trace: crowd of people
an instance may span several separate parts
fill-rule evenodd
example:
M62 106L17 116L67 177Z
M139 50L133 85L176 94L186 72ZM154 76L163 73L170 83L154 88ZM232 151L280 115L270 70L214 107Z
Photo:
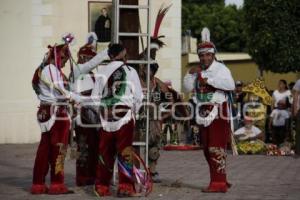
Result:
M288 85L286 80L279 80L277 89L273 91L268 91L267 89L265 95L269 95L269 102L262 100L267 97L262 96L262 93L257 93L255 89L251 91L247 90L247 85L245 87L241 81L236 81L235 101L236 111L234 133L236 139L238 143L238 148L241 153L266 153L270 155L290 155L295 153L299 154L300 153L297 149L299 145L296 127L297 113L299 106L298 97L299 85L299 80L296 84L293 82ZM249 95L253 97L249 103ZM263 81L261 84L255 84L258 85L262 85Z
M156 166L158 161L162 130L173 129L172 103L182 101L177 95L177 92L154 76L158 68L158 63L150 65L150 83L151 96L150 103L157 104L162 116L150 115L149 152L149 170L133 146L133 142L139 132L138 127L144 129L142 116L148 103L143 104L144 97L143 88L145 84L145 71L141 65L137 71L126 63L126 49L120 44L110 44L108 48L99 52L95 51L97 38L95 34L89 35L87 42L78 52L78 61L75 63L70 52L69 45L74 38L70 33L64 37L64 44L50 46L41 64L36 70L32 80L32 84L40 103L37 114L37 118L41 129L41 139L37 151L33 171L32 194L64 194L72 192L64 183L64 162L67 152L68 144L73 143L73 131L75 132L77 147L75 156L76 160L76 186L94 185L96 196L111 196L110 185L114 169L114 163L117 162L119 177L117 195L121 197L134 196L142 192L149 193L152 187L152 181L157 180ZM204 40L197 49L202 66L191 69L185 77L185 87L189 90L193 90L197 94L193 103L201 105L201 112L197 113L195 119L201 128L204 153L210 168L211 182L202 192L226 192L231 185L226 178L226 147L230 129L228 120L216 116L229 116L226 91L232 91L235 86L230 71L221 63L215 60L215 45L208 40ZM156 55L156 51L164 44L157 38L152 38L150 47L151 55ZM71 72L68 79L64 74L62 69L70 59ZM175 112L183 117L188 115L184 106L177 106ZM50 187L46 183L46 178L50 168ZM157 101L154 97L155 94L160 94L162 98ZM142 173L138 168L143 167L146 173ZM211 105L202 105L202 103L211 103ZM97 72L93 73L94 68L98 68ZM208 118L205 113L211 113ZM167 121L163 127L160 125ZM192 82L197 82L196 87ZM104 60L109 62L103 64Z
M110 185L114 170L114 164L117 163L119 173L117 195L121 197L135 196L142 192L149 193L152 188L152 181L161 182L156 167L161 146L169 144L180 145L179 127L187 124L186 143L202 146L205 158L209 167L210 183L202 192L226 192L232 185L227 181L226 170L226 155L227 146L230 141L239 153L251 154L268 152L275 154L284 150L286 154L291 154L294 148L296 154L300 154L299 128L300 114L299 108L300 80L288 86L285 80L279 80L278 89L271 93L267 91L262 80L258 79L245 85L240 81L234 81L230 71L224 64L216 59L216 46L210 41L209 30L205 28L202 32L202 41L198 46L199 66L191 68L185 76L183 85L186 91L193 94L188 106L175 103L184 102L170 84L162 82L156 75L159 65L155 63L150 65L150 101L145 104L146 70L145 66L139 66L137 70L126 63L126 48L121 44L110 44L108 48L96 53L97 36L93 34L89 35L87 42L78 52L78 61L75 63L70 52L69 45L73 38L70 34L64 37L64 44L50 46L41 64L34 73L32 84L40 103L37 114L37 118L42 132L33 170L32 194L64 194L72 192L64 183L64 162L68 144L72 143L74 130L76 145L76 186L94 185L96 196L111 196ZM145 139L146 120L149 120L149 143L148 168L133 146L134 140ZM150 53L151 59L155 60L156 51L165 44L156 37L151 39ZM65 76L62 70L68 60L72 60L69 78ZM46 177L50 167L50 187L46 183ZM153 104L155 109L150 109L147 117L145 108ZM145 173L140 172L139 167L144 167ZM174 115L185 118L179 121ZM276 146L267 146L271 142ZM161 115L157 117L157 110Z
M299 148L300 144L299 137L299 85L300 81L294 82L287 84L286 80L279 80L277 89L273 91L267 90L263 81L258 79L250 83L246 84L239 80L235 82L235 89L232 95L232 115L233 123L231 128L234 137L238 152L242 154L256 154L279 155L292 155L296 154L296 156L300 154ZM201 133L198 128L196 123L192 121L189 131L190 132L187 143L202 145L201 137L198 136L202 134Z

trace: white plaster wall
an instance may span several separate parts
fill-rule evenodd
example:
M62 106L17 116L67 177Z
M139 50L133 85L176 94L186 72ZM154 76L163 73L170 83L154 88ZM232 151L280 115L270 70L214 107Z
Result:
M40 130L36 121L36 114L38 103L36 96L31 87L31 81L34 71L41 61L45 52L48 44L60 43L62 34L69 32L73 33L76 38L76 44L70 48L75 58L77 49L84 44L88 28L88 0L0 0L0 25L1 29L0 34L0 87L1 91L0 96L0 143L28 143L37 142L40 138ZM158 75L163 80L172 80L173 86L180 91L181 63L181 4L181 0L151 0L153 5L152 16L152 26L161 3L165 3L166 5L173 4L164 21L161 28L160 34L167 36L164 40L168 46L159 51L157 59L160 65ZM142 27L147 25L142 21Z
M1 89L0 100L0 143L29 143L38 141L40 137L40 131L36 119L36 110L39 103L31 87L31 81L34 71L41 61L45 52L48 44L60 43L62 35L67 32L73 33L77 37L75 46L71 46L73 54L85 42L86 34L88 30L88 1L79 0L0 0L0 25L1 29L0 34L0 58L1 62L0 67L0 85Z
M35 25L40 23L38 19L32 20L32 4L31 0L25 0L21 1L17 0L0 0L0 25L1 29L0 34L0 77L0 86L1 90L0 97L0 143L14 143L25 142L23 143L37 141L39 137L38 128L35 122L36 99L31 87L31 80L34 68L32 61L33 45L38 46L38 41L32 42L32 27Z
M161 34L166 35L166 47L162 49L158 52L158 59L160 63L160 68L158 72L158 76L163 80L171 80L173 86L177 91L181 91L181 0L165 0L163 2L166 5L172 4L172 6L165 17L165 24L162 24L161 30ZM163 3L159 1L152 1L156 3L155 4L156 10Z
M163 35L166 37L162 39L166 44L166 46L159 50L157 54L157 61L160 67L157 73L157 75L162 81L171 80L173 86L177 91L181 91L181 0L151 0L152 7L151 20L152 29L151 27L151 33L153 33L156 16L160 7L163 3L166 6L172 4L172 7L170 8L163 21L161 27L159 31L159 35ZM145 14L141 14L140 17L142 29L144 31L146 31L146 18ZM146 0L141 0L140 3L146 4Z

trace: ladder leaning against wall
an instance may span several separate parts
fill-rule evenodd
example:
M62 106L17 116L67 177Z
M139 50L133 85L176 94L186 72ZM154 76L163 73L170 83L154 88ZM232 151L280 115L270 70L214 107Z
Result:
M146 0L147 4L145 5L122 5L120 4L120 0L115 0L114 5L114 17L113 15L114 23L114 31L113 38L115 43L118 43L120 41L120 37L124 36L129 37L146 37L147 39L147 47L150 47L151 31L150 32L151 26L151 0ZM143 9L147 11L147 17L146 21L147 25L147 31L146 33L136 32L138 33L128 32L120 32L120 10L123 9L136 9L140 10ZM146 97L147 103L146 105L148 105L150 101L150 65L155 61L151 61L150 54L150 48L147 48L147 55L145 60L128 60L127 63L130 64L146 64L147 66L147 93ZM147 168L148 166L148 152L149 130L149 106L146 106L146 126L145 141L134 142L132 146L140 147L144 147L145 149L143 158L144 157L146 165ZM116 183L117 164L115 164L114 174L113 179L114 183Z

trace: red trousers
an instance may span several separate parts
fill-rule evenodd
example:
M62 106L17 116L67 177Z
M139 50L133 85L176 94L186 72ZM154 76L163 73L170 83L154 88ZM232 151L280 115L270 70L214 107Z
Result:
M127 161L131 162L130 158L128 159L129 153L133 150L132 146L134 135L134 119L121 127L118 131L112 132L107 132L100 128L100 133L99 152L98 150L99 156L96 174L96 179L95 186L102 186L109 187L113 172L114 164L116 156L121 156L123 160L127 160ZM119 185L133 185L132 181L124 175L119 171Z
M76 184L79 186L94 184L96 175L96 168L98 156L98 146L99 140L98 131L94 128L88 128L77 126L75 129L76 134L77 150L79 152L79 156L76 161Z
M229 139L230 133L230 123L228 119L226 119L228 115L227 103L223 103L219 108L219 113L223 113L217 117L208 127L201 127L201 135L203 143L203 147L204 155L206 159L209 166L210 172L210 185L222 185L227 188L226 169L225 170L226 164L226 147Z
M38 148L36 155L33 172L33 185L43 185L45 182L45 178L47 175L50 166L50 174L51 184L64 184L64 161L67 148L68 140L69 136L70 122L67 116L67 109L64 107L60 107L57 112L56 116L61 118L56 120L50 131L42 133L41 139ZM48 105L46 106L40 106L38 111L38 115L42 114L46 114L48 119L50 115L50 107L52 107Z

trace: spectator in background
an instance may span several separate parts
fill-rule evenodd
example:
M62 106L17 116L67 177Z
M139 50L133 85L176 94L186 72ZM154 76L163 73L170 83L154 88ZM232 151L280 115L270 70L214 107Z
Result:
M279 79L278 85L278 89L274 91L272 97L274 102L273 107L273 108L277 108L278 104L279 101L283 100L287 101L290 98L291 94L291 93L288 87L286 80L281 79L280 81Z
M289 90L292 91L294 87L295 83L296 82L290 82L288 85Z
M271 143L271 129L269 128L270 120L270 115L272 111L272 105L267 105L266 108L266 116L265 131L265 141L263 142L267 143ZM270 96L272 95L274 91L272 90L267 90Z
M249 117L245 116L244 121L244 127L239 128L239 129L234 132L234 137L236 138L237 142L237 148L239 153L244 154L253 154L262 153L264 150L265 145L263 141L262 142L263 136L263 132L257 127L253 125L253 120Z
M243 98L244 98L246 94L242 91L243 85L244 85L242 81L236 81L235 86L236 84L235 94L235 98L236 102L243 103Z
M293 101L293 96L292 92L293 94L293 90L295 83L296 82L290 82L288 85L288 87L291 92L291 94L288 100L289 100L289 104L290 106L288 107L292 107Z
M300 105L300 78L295 84L293 88L293 100L292 113L294 118L295 118L296 125L296 129L295 146L295 153L298 155L300 155L300 109L299 111Z
M270 120L269 125L271 131L272 129L272 142L278 146L278 147L287 139L288 133L288 127L289 122L290 114L286 109L286 101L287 100L283 99L278 102L277 103L277 108L273 109L273 110L270 116Z
M263 138L263 134L261 130L257 127L253 125L253 120L249 117L245 117L244 122L244 126L235 131L234 134L235 138L237 138L239 142L240 141L241 141L261 139Z
M201 137L201 133L195 119L196 118L195 114L196 115L195 111L197 106L192 97L190 100L189 98L189 102L191 106L189 112L190 113L193 115L192 119L190 119L189 126L187 134L186 141L187 144L200 145L202 144Z
M244 96L245 98L246 94L246 93L242 91L243 86L243 82L241 81L237 81L235 82L236 88L234 92L234 103L233 116L235 117L234 122L234 128L235 130L241 127L242 126L243 116Z

